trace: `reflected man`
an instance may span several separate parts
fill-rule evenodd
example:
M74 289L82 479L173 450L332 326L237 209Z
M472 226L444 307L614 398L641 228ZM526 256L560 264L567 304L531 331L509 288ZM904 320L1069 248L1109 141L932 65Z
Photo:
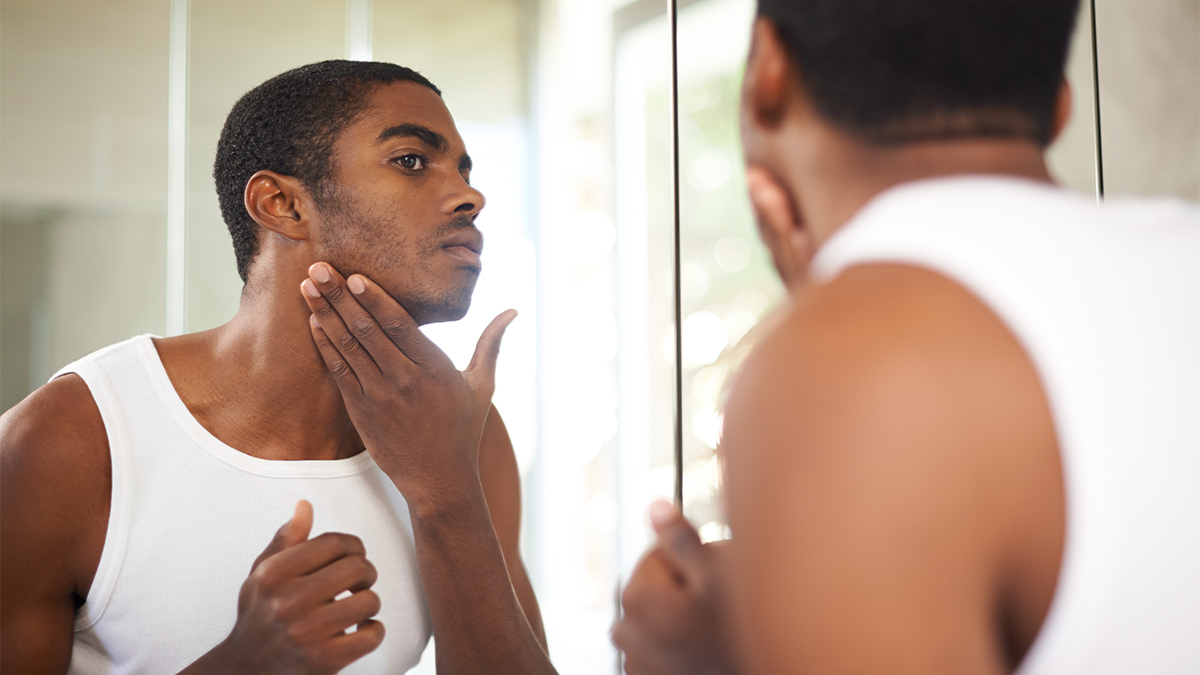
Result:
M665 502L650 511L661 545L641 562L624 593L625 620L613 631L630 673L1059 673L1196 672L1200 661L1200 441L1200 210L1177 201L1097 203L1054 186L1043 153L1068 118L1070 96L1062 77L1078 0L760 0L742 92L741 123L749 192L764 240L793 302L741 370L728 397L722 448L732 540L725 548L703 547L690 526Z
M433 632L439 671L462 673L551 673L538 607L519 555L520 483L511 442L491 399L501 334L516 314L506 311L485 330L468 370L459 372L417 326L459 319L466 313L481 266L482 236L474 223L485 197L470 185L471 160L436 86L411 69L384 63L328 61L291 70L253 89L236 103L222 131L213 172L245 287L238 313L214 330L165 339L142 335L74 362L2 417L3 465L2 655L5 672L77 673L402 672L416 663Z

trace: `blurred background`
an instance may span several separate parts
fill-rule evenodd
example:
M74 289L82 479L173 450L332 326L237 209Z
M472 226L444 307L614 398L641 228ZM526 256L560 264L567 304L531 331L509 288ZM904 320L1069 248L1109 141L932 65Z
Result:
M232 103L251 87L289 68L328 58L376 59L415 67L439 86L476 163L472 180L489 198L478 224L487 237L485 268L471 313L461 322L427 327L427 332L463 367L485 323L508 306L521 311L505 338L496 398L514 439L524 485L524 554L545 618L552 657L563 673L614 673L620 665L608 638L620 584L650 541L643 513L651 497L672 492L673 401L672 215L669 101L670 55L665 0L130 0L3 0L0 13L0 410L8 410L65 363L137 333L169 335L215 327L234 315L241 285L210 177L218 132ZM727 381L783 295L752 222L744 191L736 122L737 101L754 0L679 0L679 43L685 509L707 539L726 538L716 454ZM1069 127L1050 152L1052 171L1069 188L1096 194L1098 146L1102 147L1105 198L1154 195L1200 199L1200 0L1097 0L1096 37L1101 125L1097 131L1090 7L1085 0L1067 71L1076 99Z

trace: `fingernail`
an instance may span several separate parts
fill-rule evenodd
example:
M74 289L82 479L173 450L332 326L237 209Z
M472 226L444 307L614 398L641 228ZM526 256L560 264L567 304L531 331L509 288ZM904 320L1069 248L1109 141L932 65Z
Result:
M359 294L363 293L365 289L365 285L361 277L357 275L353 275L347 281L347 287L355 294Z
M320 283L326 283L330 281L331 276L327 267L324 263L318 263L310 266L310 275Z
M313 314L314 315L310 315L310 325L316 328L320 327L317 317Z
M649 518L655 527L661 527L669 523L675 516L676 510L672 504L664 500L656 500L650 504L648 511Z
M302 283L302 288L303 292L313 298L320 298L320 292L310 279L305 279Z

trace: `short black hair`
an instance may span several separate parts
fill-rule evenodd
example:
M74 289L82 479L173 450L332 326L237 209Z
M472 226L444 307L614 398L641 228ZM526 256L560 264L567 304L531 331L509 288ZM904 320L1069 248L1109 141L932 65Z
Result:
M831 123L870 143L887 145L925 139L964 136L1029 137L1044 146L1051 140L1055 105L1080 0L758 0L758 15L772 21L799 68L803 84L818 113Z
M248 280L249 267L258 250L258 227L244 207L244 190L251 176L261 170L269 170L297 178L311 191L319 206L325 203L333 174L332 149L341 132L367 107L370 94L379 86L401 81L413 82L428 87L440 96L440 90L426 78L412 69L390 63L341 60L328 60L290 70L270 79L246 93L234 105L224 124L218 144L213 174L222 215L232 237L238 272L244 282Z

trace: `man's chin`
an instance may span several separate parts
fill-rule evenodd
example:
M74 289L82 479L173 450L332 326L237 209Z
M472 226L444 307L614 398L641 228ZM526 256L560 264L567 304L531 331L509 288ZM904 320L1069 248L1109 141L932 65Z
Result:
M417 323L419 325L456 321L465 317L468 312L470 303L469 300L466 304L460 307L443 307L445 306L415 308L409 312Z
M473 288L468 288L450 297L434 298L396 298L418 325L456 321L465 317L470 308L472 297Z

